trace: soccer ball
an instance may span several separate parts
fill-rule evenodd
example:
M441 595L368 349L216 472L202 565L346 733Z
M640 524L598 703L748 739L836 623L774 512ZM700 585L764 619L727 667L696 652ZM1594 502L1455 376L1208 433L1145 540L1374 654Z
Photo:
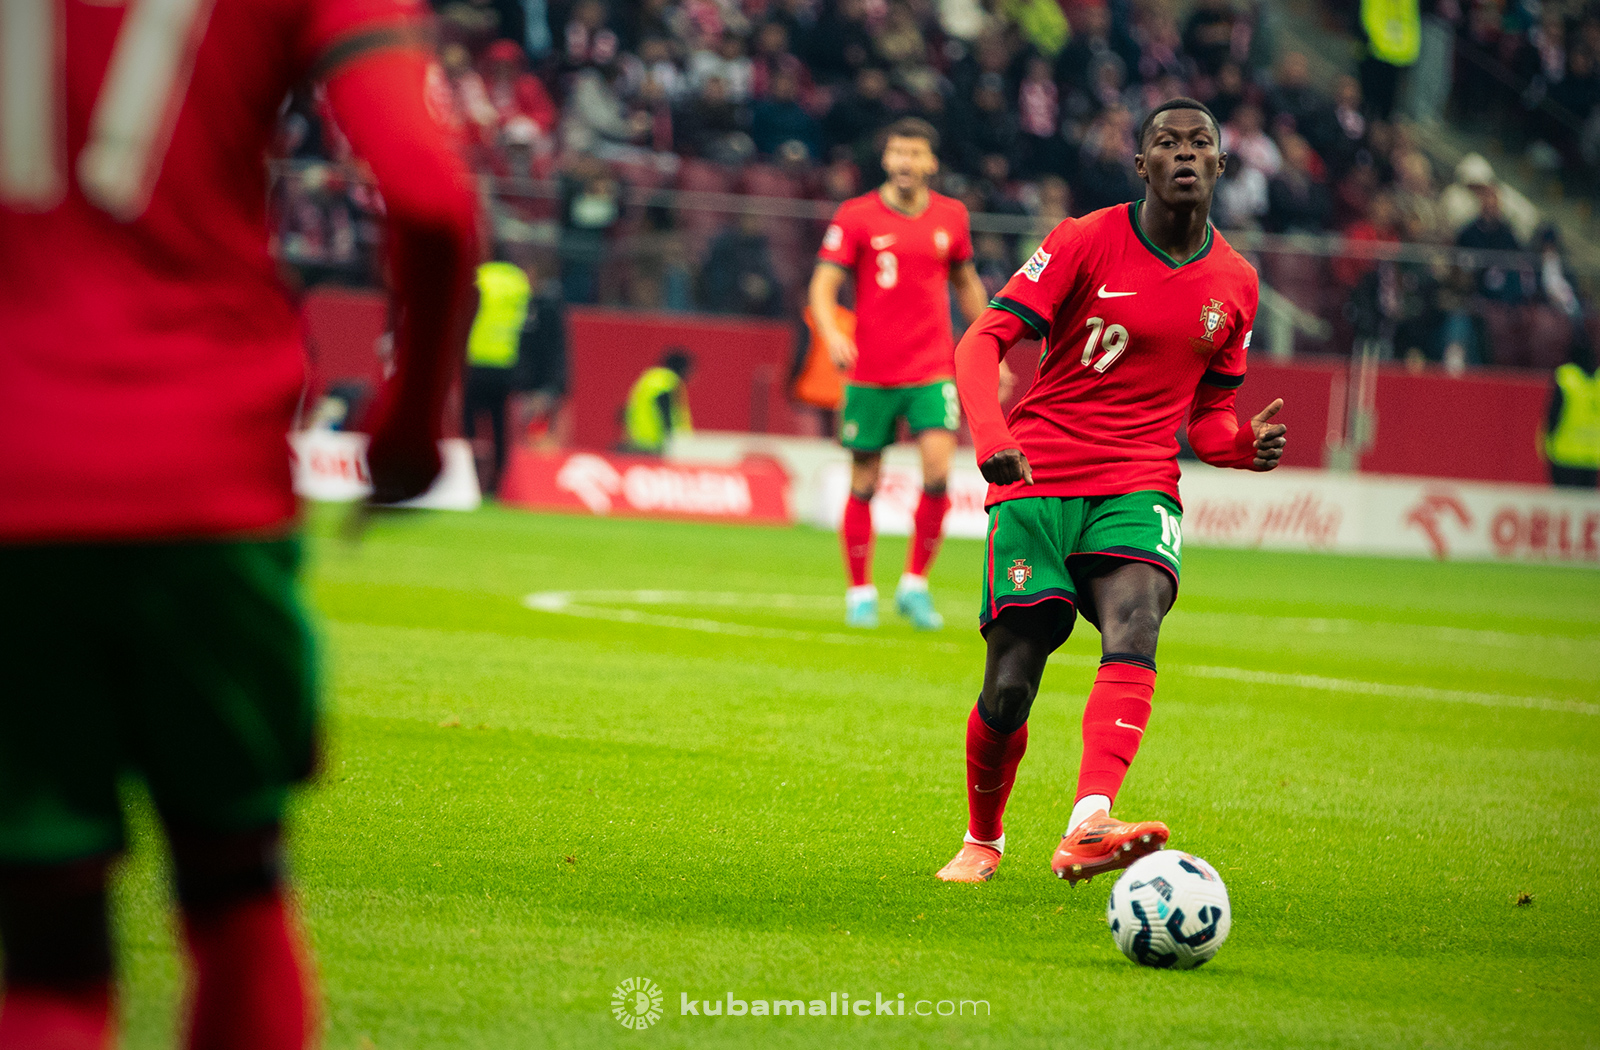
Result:
M1213 866L1198 857L1176 850L1161 850L1138 860L1125 871L1114 886L1107 905L1107 920L1116 944L1129 959L1141 965L1155 968L1192 969L1210 960L1230 933L1231 909L1226 888Z

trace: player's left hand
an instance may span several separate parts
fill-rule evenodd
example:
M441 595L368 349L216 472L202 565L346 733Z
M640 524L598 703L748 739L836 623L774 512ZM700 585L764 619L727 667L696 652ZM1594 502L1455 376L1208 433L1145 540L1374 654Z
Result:
M1264 472L1277 467L1286 444L1286 424L1273 424L1269 422L1283 407L1283 399L1275 400L1249 421L1254 437L1255 457L1251 466L1252 470Z

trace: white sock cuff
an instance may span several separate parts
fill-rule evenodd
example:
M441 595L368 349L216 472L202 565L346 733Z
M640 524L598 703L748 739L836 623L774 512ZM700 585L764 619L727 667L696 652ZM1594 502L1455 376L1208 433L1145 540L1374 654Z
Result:
M848 587L846 594L847 602L854 602L867 599L875 599L879 596L876 586L872 584Z
M928 581L926 576L906 572L901 576L897 589L901 591L921 591L926 592L928 588Z
M1068 832L1075 830L1083 821L1096 812L1104 810L1109 814L1112 802L1110 798L1104 795L1095 794L1085 796L1076 802L1071 814Z
M963 838L965 843L981 845L992 848L1003 855L1004 852L1005 836L1003 833L999 839L989 841L979 840L973 837L970 832L965 832Z

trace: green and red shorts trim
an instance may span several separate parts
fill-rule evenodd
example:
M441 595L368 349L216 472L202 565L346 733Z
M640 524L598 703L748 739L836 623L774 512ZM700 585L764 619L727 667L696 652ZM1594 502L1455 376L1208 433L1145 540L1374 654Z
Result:
M1079 609L1095 625L1099 623L1087 582L1126 561L1143 561L1171 575L1175 595L1181 572L1181 507L1173 496L1161 491L1142 491L1123 495L1079 497L1023 497L991 505L986 536L983 601L979 621L984 632L1006 609L1054 604L1059 607L1055 648L1067 640Z

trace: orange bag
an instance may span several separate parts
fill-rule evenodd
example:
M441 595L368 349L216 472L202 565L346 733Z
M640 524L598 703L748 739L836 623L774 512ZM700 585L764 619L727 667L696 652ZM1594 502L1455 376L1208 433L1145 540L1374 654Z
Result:
M804 311L804 320L810 335L805 362L793 384L791 392L795 400L823 409L837 410L843 402L844 372L834 365L823 342L815 330L812 313L808 305ZM856 320L854 312L842 306L835 306L836 323L845 335L853 339Z

